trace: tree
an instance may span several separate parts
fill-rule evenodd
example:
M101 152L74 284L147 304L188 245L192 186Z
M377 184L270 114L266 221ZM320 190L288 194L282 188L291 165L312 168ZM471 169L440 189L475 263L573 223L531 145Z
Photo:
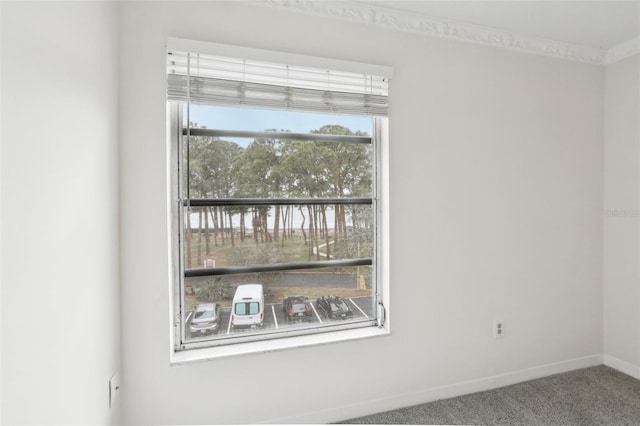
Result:
M326 145L324 155L327 177L330 188L331 196L339 198L354 197L370 197L372 193L371 157L372 153L371 145L365 144L335 143ZM343 239L347 232L347 223L346 219L347 209L344 205L335 205L335 220L334 229L336 242ZM311 132L314 133L353 136L366 136L363 132L353 132L348 128L338 125L327 125Z
M278 198L282 196L282 183L283 179L281 165L283 140L273 138L256 138L243 152L238 160L239 164L236 177L238 193L243 197L256 198ZM261 206L253 209L253 218L252 223L254 230L254 238L257 242L257 231L260 235L260 242L279 241L280 209L275 209L274 234L269 233L267 221L271 208Z
M266 199L287 197L298 198L333 198L368 197L372 196L372 145L335 142L320 142L271 138L255 138L245 149L234 143L211 137L197 136L189 138L188 162L189 192L191 198L261 198ZM271 207L267 205L249 207L235 206L198 208L196 263L202 263L202 244L206 254L210 253L210 233L213 228L214 245L230 243L234 247L233 215L240 215L240 242L245 243L247 225L253 227L253 239L256 245L278 243L281 238L284 249L284 239L292 235L293 213L295 208L302 217L301 229L305 244L309 246L309 256L315 252L315 259L321 259L318 247L323 241L325 257L353 255L353 247L372 245L372 216L370 207L338 203L332 206L312 203L308 205ZM310 132L314 133L340 135L364 135L339 125L327 125ZM197 219L189 216L186 221L189 228L185 234L189 242L186 254L191 265L191 243L194 231L189 224ZM327 212L334 211L334 223L328 223ZM252 218L250 223L244 220L247 213ZM331 245L331 225L335 245ZM368 232L370 242L362 240Z
M329 188L323 159L326 149L325 145L316 142L298 141L288 141L283 147L282 173L290 196L302 198L323 198L328 192ZM317 259L320 259L318 247L318 237L320 222L318 218L318 211L315 205L307 205L309 225L308 229L311 246L309 252L309 258L315 250ZM304 219L302 227L305 244L307 243L307 236L304 229L305 218L303 208L306 206L297 206Z
M190 136L187 141L189 146L185 156L187 160L188 185L188 198L227 198L232 195L234 186L233 178L235 174L233 169L236 164L235 158L242 152L242 148L235 143L208 136ZM219 236L223 243L225 238L224 213L217 207L197 208L198 220L197 255L196 264L200 265L202 261L202 245L203 235L206 242L205 252L210 254L210 236L209 217L213 225L215 246L217 246ZM192 266L191 251L192 238L191 219L190 213L187 219L187 250L189 257L187 264ZM229 224L233 223L230 217Z

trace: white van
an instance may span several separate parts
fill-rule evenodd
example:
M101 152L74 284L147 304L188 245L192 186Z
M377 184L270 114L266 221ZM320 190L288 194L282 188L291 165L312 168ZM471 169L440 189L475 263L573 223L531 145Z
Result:
M244 284L237 287L233 300L231 316L231 327L262 327L264 319L264 299L263 286L260 284Z

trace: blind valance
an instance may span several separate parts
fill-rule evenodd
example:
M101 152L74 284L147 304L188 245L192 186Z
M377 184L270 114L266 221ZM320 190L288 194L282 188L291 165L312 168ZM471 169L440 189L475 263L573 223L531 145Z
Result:
M231 58L206 54L169 50L167 57L167 96L170 101L189 102L200 104L286 109L290 110L365 115L388 115L388 79L382 76L266 62L246 59Z

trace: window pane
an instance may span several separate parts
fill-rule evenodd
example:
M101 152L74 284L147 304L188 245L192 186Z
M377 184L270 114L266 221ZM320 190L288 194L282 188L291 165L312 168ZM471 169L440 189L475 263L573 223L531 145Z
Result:
M235 308L234 313L237 315L246 315L246 303L239 303L235 305Z
M207 342L214 345L375 325L377 305L373 272L375 233L375 169L372 118L198 106L184 106L183 124L192 131L183 131L180 166L184 204L181 214L182 268L185 274L182 298L183 326L181 337L183 343ZM214 303L217 308L215 317L201 324L196 317L197 308ZM247 284L260 288L260 296L234 298L238 287ZM295 138L287 138L286 133L295 133Z
M235 207L199 207L185 208L184 252L185 269L258 265L283 263L372 258L373 236L373 205L360 205L311 205Z
M280 139L256 138L244 143L245 147L236 142L222 138L207 136L188 136L189 149L185 156L189 179L189 198L325 198L372 197L372 145L363 143L333 142L322 142ZM350 134L351 130L335 125L321 127L318 132L330 131L336 134Z
M192 127L201 128L250 131L263 131L267 129L285 130L296 133L310 133L314 130L318 130L329 124L349 129L351 133L372 135L372 121L370 116L346 115L300 112L281 110L270 110L251 108L238 108L192 104L183 106L183 127L187 126L187 108ZM330 129L326 127L321 133L327 133Z
M248 304L249 306L249 315L255 315L259 313L260 304L257 302L252 302Z
M191 277L185 279L186 339L218 339L253 333L274 333L307 328L329 327L353 322L372 321L376 318L376 308L375 292L372 288L372 267L368 266L318 269L311 272L285 271L277 273L238 274L210 277ZM262 311L264 315L262 326L232 326L231 312L237 315L260 315L260 306L258 302L237 303L233 308L233 301L236 289L240 284L262 283L265 306ZM194 309L198 304L215 303L221 307L216 329L209 332L195 330L191 333L191 323Z

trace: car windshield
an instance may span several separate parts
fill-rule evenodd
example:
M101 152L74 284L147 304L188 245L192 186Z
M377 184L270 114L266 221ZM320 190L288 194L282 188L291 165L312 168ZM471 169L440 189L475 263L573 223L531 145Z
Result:
M293 309L296 310L306 310L306 304L304 303L294 303L292 306Z
M194 319L204 319L213 318L214 316L214 311L212 310L201 310L195 312Z
M332 311L346 311L347 307L344 301L340 299L336 298L329 300L329 303Z

